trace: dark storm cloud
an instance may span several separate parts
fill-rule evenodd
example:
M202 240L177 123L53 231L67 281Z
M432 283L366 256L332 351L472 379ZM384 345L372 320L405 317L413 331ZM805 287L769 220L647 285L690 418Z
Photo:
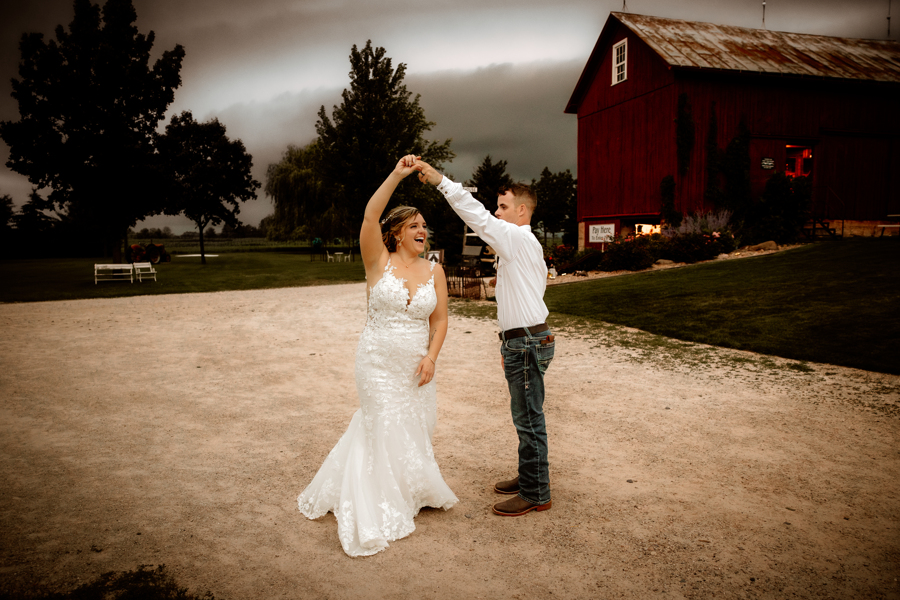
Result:
M425 137L435 140L453 139L451 145L457 156L445 170L460 180L468 179L488 153L496 161L507 160L509 171L514 178L528 181L539 176L545 166L552 171L575 170L576 117L562 113L582 68L581 60L560 63L539 63L523 65L495 65L469 72L452 71L408 76L406 82L409 92L421 95L420 102L427 118L437 124ZM203 121L215 117L226 125L229 137L242 140L254 158L253 175L263 183L268 165L278 161L288 145L303 146L314 139L319 108L323 105L330 116L333 105L341 103L341 88L323 89L310 92L283 94L268 102L240 103L222 110L193 116ZM242 207L242 219L253 223L271 212L271 201L260 192L260 199Z
M569 169L575 172L576 146L576 117L563 112L583 66L581 59L559 63L553 62L518 65L494 65L466 73L450 72L409 76L408 89L422 94L421 103L428 118L437 124L430 134L435 139L453 138L452 147L458 156L447 169L460 179L469 178L488 153L494 161L506 159L511 175L517 179L529 180L538 177L545 166L554 171Z

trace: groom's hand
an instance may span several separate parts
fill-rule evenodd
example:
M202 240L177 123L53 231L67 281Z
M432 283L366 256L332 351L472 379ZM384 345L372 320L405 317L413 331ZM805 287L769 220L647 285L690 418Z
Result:
M423 183L429 183L436 186L442 182L443 175L433 167L421 160L417 160L413 168L419 171L418 179Z

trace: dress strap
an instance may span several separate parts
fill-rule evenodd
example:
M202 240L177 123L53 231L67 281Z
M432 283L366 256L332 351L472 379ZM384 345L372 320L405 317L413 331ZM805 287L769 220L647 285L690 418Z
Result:
M432 273L434 269L437 264L437 262L435 261L430 261L429 259L430 265L430 270Z

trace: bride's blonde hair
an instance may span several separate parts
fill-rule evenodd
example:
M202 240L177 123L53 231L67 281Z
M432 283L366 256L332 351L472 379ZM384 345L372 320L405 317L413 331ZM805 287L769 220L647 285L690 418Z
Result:
M421 213L418 209L408 206L398 206L390 211L385 219L381 221L382 238L385 245L389 252L397 252L397 238L401 233L407 223ZM429 245L426 237L425 250L429 250Z

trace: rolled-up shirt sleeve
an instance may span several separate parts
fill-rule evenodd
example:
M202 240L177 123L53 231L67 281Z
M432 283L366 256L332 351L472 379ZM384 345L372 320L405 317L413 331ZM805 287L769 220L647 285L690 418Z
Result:
M445 197L452 208L469 227L503 259L512 260L515 255L517 243L517 227L495 217L459 183L454 182L445 176L437 188Z

